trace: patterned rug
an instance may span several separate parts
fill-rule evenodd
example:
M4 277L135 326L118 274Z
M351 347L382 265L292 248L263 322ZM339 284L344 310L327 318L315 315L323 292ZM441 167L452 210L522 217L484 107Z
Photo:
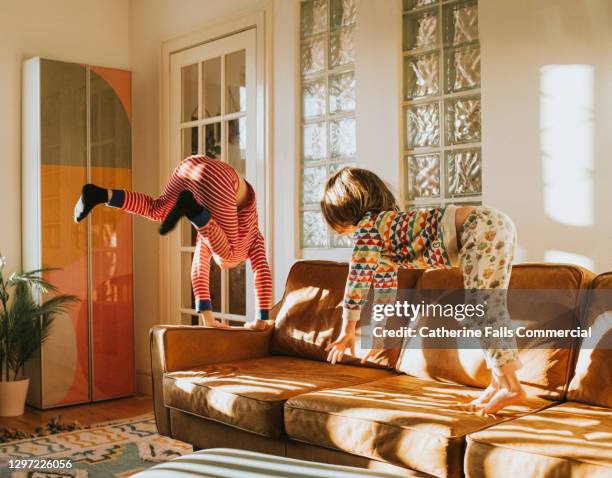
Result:
M192 451L191 445L161 436L157 432L154 417L150 414L119 422L103 424L86 429L23 440L15 441L0 445L0 478L62 478L66 477L87 478L109 478L113 477L124 478L150 467L157 463L167 461L178 456ZM63 460L69 459L72 463L72 469L47 468L9 469L9 460L40 460L44 459Z

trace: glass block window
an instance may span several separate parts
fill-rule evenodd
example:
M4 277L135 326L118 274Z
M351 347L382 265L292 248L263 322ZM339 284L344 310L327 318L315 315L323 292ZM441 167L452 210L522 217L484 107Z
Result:
M354 37L356 14L355 0L306 0L301 2L300 22L301 26L300 51L301 91L301 142L300 243L302 248L322 248L351 247L350 240L335 234L324 222L319 204L324 184L328 176L344 166L354 164L356 151L355 88L354 62L355 58Z
M480 46L478 35L478 0L403 0L403 128L404 148L402 159L404 206L443 205L449 203L479 203L482 195L481 170L482 159L481 148Z

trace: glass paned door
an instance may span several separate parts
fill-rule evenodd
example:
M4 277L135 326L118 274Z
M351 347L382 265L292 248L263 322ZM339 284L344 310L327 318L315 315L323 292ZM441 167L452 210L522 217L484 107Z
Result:
M257 193L262 190L263 184L257 184L256 137L256 37L255 28L182 51L171 56L170 107L170 147L172 169L187 156L201 154L230 164L251 184ZM221 270L212 259L210 266L210 293L213 311L217 317L223 320L246 321L254 316L254 299L249 291L253 291L253 279L249 263L244 263L234 269ZM198 233L186 219L178 228L178 236L172 241L171 258L179 266L170 270L180 270L176 310L183 324L198 324L198 319L191 284L191 268Z

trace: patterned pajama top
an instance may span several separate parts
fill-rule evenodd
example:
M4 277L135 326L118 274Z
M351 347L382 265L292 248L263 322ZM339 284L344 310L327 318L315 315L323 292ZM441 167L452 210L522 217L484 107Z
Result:
M456 241L455 220L456 206L451 205L444 208L414 208L407 211L384 211L377 214L367 213L358 224L358 228L353 234L354 245L345 292L343 304L343 319L355 321L359 320L361 311L366 301L370 287L374 286L374 299L376 303L391 303L395 301L397 289L397 272L399 268L420 269L438 269L454 267L458 262L458 254Z

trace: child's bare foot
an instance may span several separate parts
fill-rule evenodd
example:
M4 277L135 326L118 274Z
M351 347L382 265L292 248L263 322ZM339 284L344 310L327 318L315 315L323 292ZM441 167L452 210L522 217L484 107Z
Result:
M499 388L483 409L483 414L494 414L499 412L505 407L521 403L526 399L526 393L516 375L515 371L512 367L508 367L505 375L501 375L497 377Z
M259 319L244 323L244 328L252 330L265 330L272 326L273 325L269 322L264 320L259 320Z
M482 392L480 396L468 403L466 407L469 411L475 412L483 408L495 395L499 389L499 384L494 378L490 385Z
M486 405L483 410L483 414L496 414L504 408L513 405L522 403L527 397L526 393L522 387L517 390L510 390L506 388L502 388L498 390Z

